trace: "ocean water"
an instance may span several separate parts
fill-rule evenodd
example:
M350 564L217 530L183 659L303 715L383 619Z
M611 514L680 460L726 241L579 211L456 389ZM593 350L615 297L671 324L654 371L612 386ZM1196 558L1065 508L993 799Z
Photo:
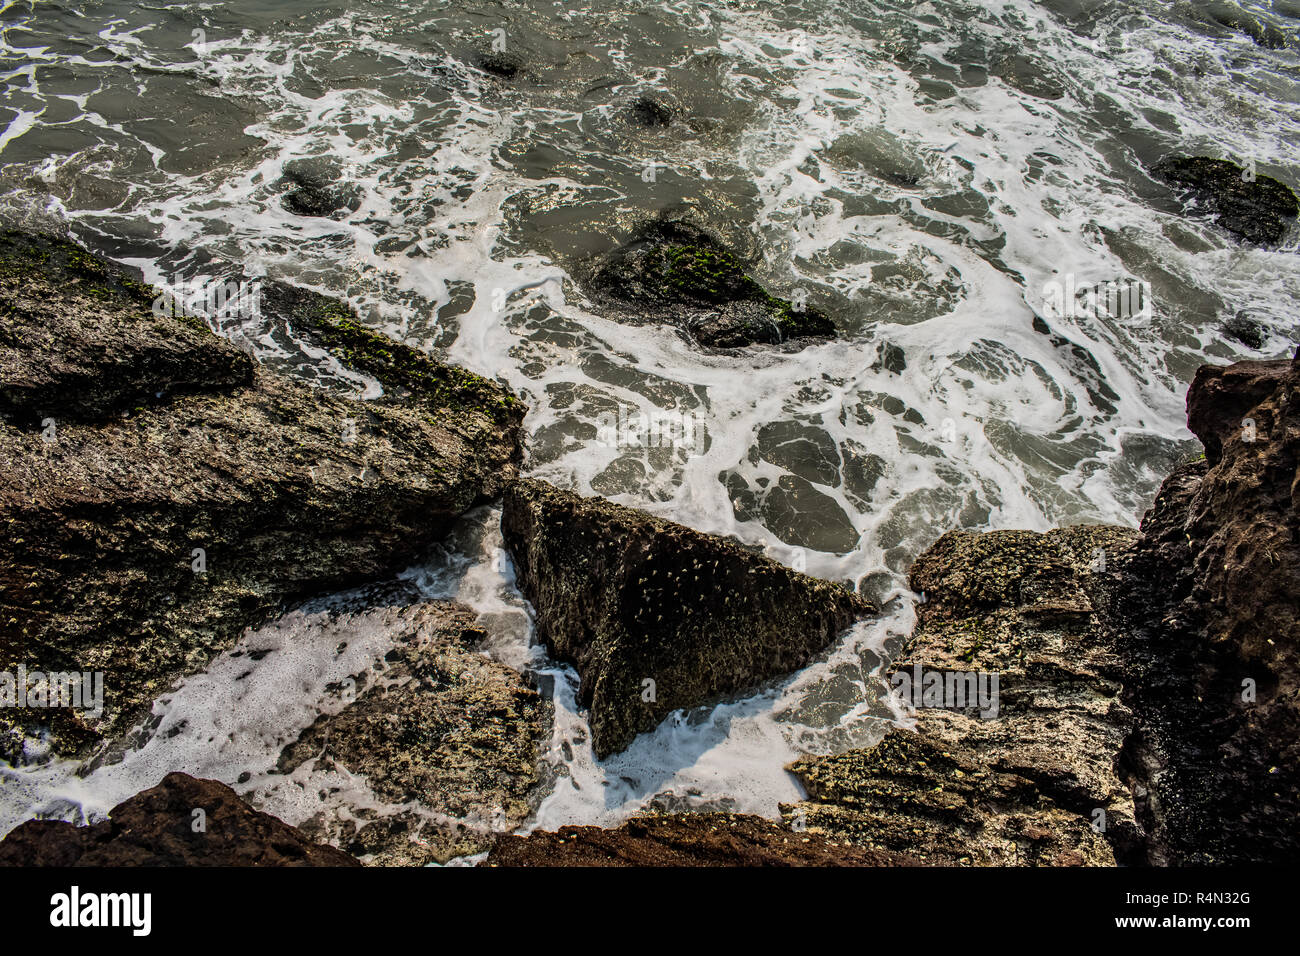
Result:
M528 401L528 471L552 482L763 547L775 560L857 586L885 605L809 668L752 696L677 716L604 764L592 759L573 672L546 657L501 551L494 510L482 509L427 563L405 573L430 596L455 597L478 609L493 635L487 651L538 676L557 704L550 757L557 777L530 826L613 821L645 805L726 807L770 815L800 790L782 767L797 755L865 745L905 715L885 696L877 674L915 618L905 576L913 558L944 532L1099 522L1135 525L1174 461L1197 447L1184 422L1185 387L1198 364L1286 355L1300 342L1296 229L1276 250L1245 246L1180 207L1146 169L1170 153L1226 157L1300 189L1300 5L1293 0L1193 3L1180 0L800 0L796 2L544 3L276 2L8 3L0 14L0 222L59 229L177 291L232 277L282 278L348 299L371 325L434 355L508 382ZM52 759L0 774L0 833L33 814L89 819L175 768L221 779L292 823L308 818L323 801L377 807L364 781L288 780L271 772L278 750L329 703L325 685L388 649L384 620L367 621L344 660L319 651L330 616L311 606L246 636L241 646L283 650L246 682L228 654L163 698L139 734L91 767ZM618 244L639 220L678 207L692 208L740 253L771 292L803 299L833 317L840 336L802 349L706 354L667 327L621 325L587 300L572 279L588 258ZM337 367L304 352L288 331L253 315L213 324L270 364L322 387L353 387ZM308 158L334 173L350 204L330 219L299 216L283 205L285 163ZM1052 309L1053 288L1141 283L1144 309L1113 315ZM618 420L690 422L689 440L639 442ZM647 92L678 108L673 123L645 129L628 108ZM495 48L520 66L510 79L477 69L475 58ZM1263 347L1252 350L1223 332L1235 317L1257 324Z

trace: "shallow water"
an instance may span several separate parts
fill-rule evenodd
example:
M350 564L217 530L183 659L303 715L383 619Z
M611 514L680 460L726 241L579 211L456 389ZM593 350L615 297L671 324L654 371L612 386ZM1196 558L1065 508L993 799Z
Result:
M1171 152L1228 157L1300 189L1300 60L1294 46L1300 11L1292 0L1201 4L1155 0L698 2L554 4L267 3L128 4L116 1L4 6L0 59L0 218L61 228L170 289L225 275L280 277L348 298L374 326L436 355L510 382L529 402L529 470L548 480L765 547L774 558L891 601L886 615L851 632L825 660L760 695L673 720L602 766L593 760L573 700L574 676L532 645L527 610L494 552L492 520L466 528L463 547L411 572L438 594L459 594L493 622L493 652L554 684L557 782L538 823L609 820L668 790L676 801L771 813L799 790L780 767L800 752L842 749L871 740L895 714L870 675L913 619L904 575L914 557L946 530L1137 522L1173 461L1196 446L1183 422L1185 384L1199 363L1286 355L1300 342L1296 232L1276 251L1240 246L1210 223L1185 216L1144 168ZM571 278L586 258L618 243L637 220L683 203L701 212L776 295L804 297L834 318L841 337L800 350L706 355L666 328L622 326L589 304ZM71 785L70 768L52 765L0 797L3 830L41 806L57 816L99 812L180 764L233 783L240 761L256 763L315 706L307 693L304 708L246 728L218 757L195 726ZM357 207L332 220L295 215L282 205L284 163L309 156L333 164ZM1118 280L1150 283L1150 313L1117 318L1048 315L1045 290L1068 279L1081 287ZM220 325L270 363L321 384L338 384L338 369L302 353L288 332L253 319ZM647 448L601 426L619 415L699 422L690 442ZM174 696L219 725L233 699L198 683L223 680L221 660ZM649 89L682 108L668 127L638 128L626 108ZM289 820L305 814L274 780L255 778L240 787ZM1290 32L1292 49L1271 49L1218 22L1236 17ZM1244 312L1266 331L1258 352L1224 336L1223 322ZM471 65L495 41L524 68L505 80Z

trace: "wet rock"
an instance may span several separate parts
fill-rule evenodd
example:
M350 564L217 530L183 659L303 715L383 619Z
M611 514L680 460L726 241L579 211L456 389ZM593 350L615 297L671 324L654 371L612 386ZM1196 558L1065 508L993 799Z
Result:
M254 361L212 335L200 320L160 321L153 314L154 290L68 241L13 232L0 233L0 280L5 308L0 317L0 415L27 428L38 427L42 419L100 421L143 404L189 392L228 392L253 382ZM69 280L59 288L27 279L33 271L52 270Z
M349 776L363 775L377 798L390 806L386 812L354 807L311 818L300 829L371 863L383 865L425 865L487 850L496 832L520 827L535 808L544 781L539 769L540 749L550 733L550 707L515 671L477 652L486 635L470 608L446 602L432 602L401 609L402 633L379 671L354 675L358 696L337 713L321 716L282 752L277 769L288 775L304 764L321 769L343 768Z
M1121 669L1104 613L1115 585L1115 557L1133 545L1134 531L1104 526L1081 526L1042 534L1026 531L950 532L918 559L911 573L912 588L925 594L908 648L890 671L916 676L928 673L998 675L996 695L932 701L918 709L916 731L893 730L877 746L832 756L802 758L787 768L803 782L809 800L781 807L784 819L860 846L906 852L930 863L949 865L1109 865L1132 858L1139 838L1130 791L1120 777L1119 757L1131 718L1119 698Z
M1186 399L1188 426L1205 447L1205 457L1211 465L1219 463L1222 457L1224 443L1236 438L1245 439L1254 425L1252 440L1259 437L1262 423L1251 416L1251 412L1285 385L1292 372L1292 361L1283 359L1271 361L1245 361L1226 366L1202 366L1196 373ZM1171 480L1180 473L1193 471L1197 466L1191 463L1171 476Z
M662 98L648 94L642 94L628 107L628 114L630 119L634 124L648 128L669 126L678 110Z
M539 633L559 658L573 662L581 678L580 703L589 708L595 753L602 758L625 748L638 733L652 730L668 713L733 695L803 666L872 605L842 587L802 575L734 544L600 499L585 499L535 480L520 480L506 493L501 528L516 563L519 585L535 608Z
M692 813L675 815L639 817L610 830L591 826L566 826L555 832L536 831L526 836L503 835L480 866L868 866L912 865L914 861L903 854L859 848L819 834L798 832L756 816L725 813Z
M1263 349L1266 341L1266 335L1262 326L1257 322L1242 314L1238 314L1224 323L1223 328L1223 335L1251 349L1258 351Z
M581 280L590 295L613 308L626 321L644 323L657 322L675 325L704 347L738 348L758 343L775 344L805 337L832 337L836 330L828 317L798 301L788 301L772 296L747 274L741 262L712 235L685 219L666 217L641 226L630 242L589 264Z
M485 72L504 79L513 79L523 71L525 66L522 60L514 54L501 51L493 51L475 55L472 62L479 69Z
M105 821L80 828L64 821L29 820L0 840L0 866L358 866L357 860L330 846L318 844L275 817L252 809L224 784L171 772L157 785L115 806Z
M1293 362L1247 362L1199 369L1188 393L1189 425L1206 446L1206 459L1184 463L1169 476L1142 523L1142 539L1126 565L1119 605L1129 627L1128 653L1134 677L1125 685L1137 726L1125 753L1145 796L1138 809L1149 836L1149 862L1185 865L1291 861L1300 850L1300 836L1293 822L1300 816L1300 505L1296 498L1300 477L1300 356Z
M498 495L521 459L522 407L509 391L364 328L343 304L279 284L266 288L262 307L276 310L299 333L385 386L382 400L363 402L306 387L260 368L191 319L152 314L153 294L119 269L86 253L10 235L0 273L0 320L6 344L0 354L0 391L9 406L0 427L0 527L8 543L0 553L0 671L103 671L104 714L72 709L0 709L0 758L21 760L24 734L52 730L51 747L72 755L123 729L178 677L200 670L248 626L256 625L290 601L390 573L414 560L468 508ZM41 302L58 303L60 338L44 336ZM114 352L116 329L122 329L122 354L164 358L132 365ZM78 386L75 395L56 388L60 381Z
M1255 243L1275 245L1281 241L1300 211L1296 196L1285 184L1265 175L1256 175L1252 181L1243 180L1244 169L1231 161L1201 157L1173 157L1161 161L1151 168L1154 175L1179 190L1183 195L1214 216L1219 225L1240 239Z
M319 160L297 160L285 164L279 186L290 187L281 199L283 207L296 215L308 217L330 217L343 209L354 213L360 206L360 197L356 189L339 183L340 173L335 165Z

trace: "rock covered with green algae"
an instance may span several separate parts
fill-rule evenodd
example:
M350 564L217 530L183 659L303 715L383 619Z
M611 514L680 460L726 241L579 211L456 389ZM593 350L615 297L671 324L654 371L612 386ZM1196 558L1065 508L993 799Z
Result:
M771 295L748 274L743 264L707 231L685 219L667 216L642 225L629 242L598 259L587 271L582 283L595 298L613 307L617 313L635 321L673 324L705 347L737 348L759 343L776 344L798 339L834 337L836 329L830 319L815 309Z
M379 402L364 402L301 385L259 367L191 318L153 314L154 292L119 268L71 244L10 233L0 253L0 393L6 402L0 427L0 530L8 542L0 555L0 669L104 671L105 709L99 720L74 710L3 710L0 758L20 760L25 733L51 731L55 751L75 754L124 729L178 677L196 672L239 635L290 601L392 572L416 558L468 508L499 495L520 461L523 406L505 389L360 327L344 307L321 296L273 284L263 301L292 327L389 384ZM57 313L57 338L43 330L50 312Z
M299 827L303 832L341 848L373 865L425 865L487 850L497 832L521 826L535 809L546 779L540 770L540 752L550 734L550 706L517 672L477 652L486 635L470 608L447 602L430 602L402 608L398 614L401 633L379 670L354 675L357 696L336 713L322 715L282 752L277 769L288 775L306 763L309 769L344 769L349 776L363 775L386 811L365 807L318 813Z
M66 240L7 231L0 234L0 370L0 415L24 427L38 426L42 419L101 421L114 414L179 393L230 390L251 384L255 364L246 354L230 348L196 320L180 321L152 314L155 291Z
M1121 776L1120 755L1132 716L1120 700L1122 666L1105 610L1113 600L1118 558L1133 545L1135 531L1104 526L1081 526L1050 531L950 532L918 559L911 572L912 589L925 594L907 650L893 670L998 673L997 716L985 718L974 705L959 709L919 708L915 730L893 730L875 747L832 756L802 758L788 768L804 783L809 800L781 807L785 818L803 820L810 831L840 836L860 845L911 852L932 863L968 865L1109 865L1132 858L1139 838L1131 795Z
M539 635L561 659L573 662L581 678L580 703L589 708L594 750L600 759L625 748L637 734L652 730L672 711L710 703L801 668L862 615L875 611L871 604L840 585L805 576L727 540L702 533L602 499L584 498L535 480L521 479L505 494L501 530L515 560L519 585L535 609Z

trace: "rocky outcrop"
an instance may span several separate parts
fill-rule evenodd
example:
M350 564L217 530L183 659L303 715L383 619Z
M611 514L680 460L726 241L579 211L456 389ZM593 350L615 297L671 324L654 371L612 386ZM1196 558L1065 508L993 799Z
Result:
M228 787L216 781L194 778L182 773L170 773L157 785L115 806L104 821L81 827L63 821L35 820L24 823L0 840L0 866L358 866L357 860L332 847L313 842L296 829L270 815L253 810Z
M860 848L816 833L800 833L757 816L719 813L692 813L675 815L638 817L614 829L585 826L566 826L555 832L536 831L526 836L502 835L480 866L688 866L752 866L767 867L806 866L880 866L913 865L914 861L902 854Z
M711 234L685 218L666 216L642 225L628 243L604 255L580 271L583 288L622 321L672 324L701 345L714 348L737 348L759 343L776 344L798 339L834 337L835 325L823 314L799 301L792 302L770 295L746 271L742 263Z
M1150 862L1183 865L1291 861L1300 847L1300 682L1300 364L1300 352L1292 362L1239 363L1226 368L1202 367L1188 390L1189 425L1206 447L1206 458L1184 464L1169 476L1142 523L1142 538L1125 564L1118 608L1128 626L1131 676L1126 682L1126 700L1135 713L1136 729L1126 752L1140 793L1139 814L1147 831Z
M179 676L195 672L250 626L290 601L391 572L415 560L466 508L499 495L521 459L522 406L507 390L364 328L343 304L277 283L263 287L260 304L301 337L382 386L383 397L366 403L335 391L311 389L257 366L194 319L153 309L156 292L71 243L8 233L0 243L0 431L0 532L0 670L103 672L104 713L65 709L0 709L0 759L21 760L24 734L47 728L56 751L73 754L122 729Z
M1238 238L1249 242L1272 245L1278 244L1295 221L1300 209L1296 196L1286 185L1269 176L1253 175L1231 161L1201 157L1173 157L1161 161L1152 168L1153 175L1171 185L1200 208L1214 216L1218 224Z
M365 777L374 795L389 808L350 807L328 815L320 814L300 825L305 833L341 847L368 863L387 865L425 865L487 850L496 832L520 827L535 808L545 781L539 771L540 751L550 732L550 706L514 671L476 651L486 636L469 607L434 601L401 609L389 625L401 625L395 646L378 670L353 675L355 697L337 713L321 716L281 753L278 769L288 775L303 765Z
M1110 865L1130 858L1138 838L1131 796L1120 775L1119 756L1132 717L1118 699L1123 670L1104 611L1115 583L1114 556L1133 544L1134 532L1105 526L1081 526L1041 534L1027 531L949 532L918 559L911 572L911 587L924 595L908 649L893 666L894 684L917 709L915 730L893 730L875 747L832 756L802 758L789 767L808 791L808 801L781 807L785 819L858 845L911 853L927 862L948 865ZM944 685L925 682L928 674L938 674Z
M986 864L1138 863L1192 865L1288 861L1300 848L1300 635L1300 355L1296 360L1201 368L1188 391L1188 423L1206 447L1206 457L1185 462L1168 477L1137 533L1116 528L1082 527L1048 532L948 533L917 560L911 586L924 595L911 645L894 671L996 672L1001 693L994 720L940 698L919 710L915 731L893 730L874 748L798 761L790 767L808 790L809 800L782 808L786 818L859 845L909 851L931 862Z
M573 663L581 678L580 703L589 708L594 750L602 758L625 748L638 733L652 730L669 712L714 701L802 667L872 606L843 587L800 574L731 542L598 499L583 498L535 480L519 480L505 495L501 531L515 558L519 585L535 608L538 632L557 657Z

